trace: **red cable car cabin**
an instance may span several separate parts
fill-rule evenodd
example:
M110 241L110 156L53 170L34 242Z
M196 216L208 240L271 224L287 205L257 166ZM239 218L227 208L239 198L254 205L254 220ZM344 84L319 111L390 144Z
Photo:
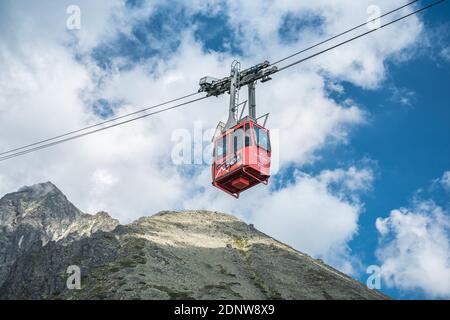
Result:
M225 132L223 132L215 137L212 170L213 185L235 197L238 198L240 193L260 183L267 184L270 176L270 169L271 149L269 131L252 120L244 120Z

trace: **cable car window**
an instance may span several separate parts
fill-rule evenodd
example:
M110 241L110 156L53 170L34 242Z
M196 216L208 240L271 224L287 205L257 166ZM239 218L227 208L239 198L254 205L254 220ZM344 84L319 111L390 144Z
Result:
M270 144L267 130L261 128L257 126L254 126L255 138L257 146L262 148L268 151L270 151Z
M241 127L237 129L236 129L233 134L233 153L235 153L243 147L243 128Z
M250 127L249 123L246 123L245 126L245 147L247 147L251 145L251 134Z
M217 159L219 159L223 157L227 154L227 136L225 135L217 141Z

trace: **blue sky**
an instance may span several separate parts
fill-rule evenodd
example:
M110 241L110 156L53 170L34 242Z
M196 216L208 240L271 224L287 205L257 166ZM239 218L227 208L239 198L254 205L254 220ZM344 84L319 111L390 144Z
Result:
M74 144L71 149L56 149L25 160L23 167L0 174L0 190L10 191L17 186L51 180L85 211L106 210L127 223L141 214L151 214L159 210L188 208L218 210L235 214L266 232L365 281L367 265L381 265L388 275L381 291L398 298L449 298L450 288L436 284L436 279L419 280L424 273L441 271L444 279L450 279L450 231L445 221L450 218L449 196L443 176L450 168L450 91L450 51L449 4L445 3L421 15L423 30L419 30L417 21L398 29L377 31L377 36L346 45L347 49L308 62L287 74L276 75L273 81L257 86L259 112L271 112L270 127L281 132L281 168L266 189L259 187L244 194L239 203L209 187L209 166L175 166L166 162L172 148L171 135L176 128L191 129L194 121L203 120L205 127L213 126L226 115L227 97L200 104L182 118L179 113L138 124L129 132L116 130L84 145ZM54 115L63 100L68 109L63 112L76 117L67 121L75 128L89 121L106 118L197 90L198 78L206 74L218 77L228 74L230 62L236 57L246 65L279 58L361 22L367 5L359 3L361 18L345 14L350 2L338 2L334 9L324 1L313 4L299 5L294 1L285 7L261 1L260 7L271 7L272 16L248 1L244 9L223 0L185 6L179 2L128 1L117 9L108 5L85 12L86 20L96 22L70 36L70 41L48 38L49 52L68 69L60 72L47 69L51 76L28 90L59 92L71 88L67 93L50 97L42 96L42 101L55 101L55 105L47 111ZM430 270L422 265L423 247L437 253ZM38 136L64 132L67 126L51 123ZM15 98L13 88L4 88L12 105L27 105L24 96ZM414 228L424 221L425 234L418 239L422 247L414 247ZM398 37L398 48L383 47L393 36ZM14 58L4 55L19 64L33 64L18 55ZM387 11L397 5L380 1L381 10ZM64 74L64 90L52 81ZM97 10L102 16L113 17L100 26ZM29 129L21 138L36 137L36 131ZM299 204L285 204L293 196L299 198ZM63 150L70 151L74 160L62 157ZM37 84L43 73L30 74ZM34 167L35 162L46 166L43 171ZM308 229L317 234L317 239L307 235ZM30 110L30 119L42 110ZM23 78L6 79L13 84ZM24 140L8 139L21 145ZM392 210L400 210L401 214L391 215ZM395 250L403 253L395 260ZM105 153L105 157L96 156L97 152ZM82 11L89 4L81 4Z

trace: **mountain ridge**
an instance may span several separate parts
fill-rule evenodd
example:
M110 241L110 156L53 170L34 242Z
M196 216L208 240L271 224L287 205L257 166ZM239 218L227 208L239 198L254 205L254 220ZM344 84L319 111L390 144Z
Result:
M49 182L28 187L0 198L0 299L388 299L383 294L369 289L357 281L327 265L257 230L234 216L223 213L204 211L163 211L148 217L142 217L124 226L104 212L91 215L82 212L73 205L56 186ZM77 265L81 270L81 290L67 290L67 267Z

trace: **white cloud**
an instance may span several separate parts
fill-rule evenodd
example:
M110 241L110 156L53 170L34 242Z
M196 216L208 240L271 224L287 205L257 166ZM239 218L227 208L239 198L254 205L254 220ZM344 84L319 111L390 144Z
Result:
M118 181L114 174L105 170L100 169L96 171L95 171L92 177L92 181L96 186L96 190L105 191L106 191L116 184Z
M403 208L392 210L388 218L377 218L376 227L380 234L382 241L376 255L382 263L381 274L386 284L391 287L410 292L414 291L423 293L432 298L450 298L450 222L449 213L431 201L417 202L412 209Z
M446 47L441 50L440 54L446 61L450 61L450 46L448 47Z
M374 179L373 173L371 169L367 167L360 169L354 166L353 166L346 170L341 169L333 170L326 170L322 172L320 176L325 182L329 184L336 183L341 183L345 193L349 193L361 191L369 191L372 186L372 183Z
M406 88L399 88L395 86L391 87L392 95L391 100L402 105L407 106L411 106L416 99L416 93L413 91Z
M362 169L326 170L316 177L297 175L291 185L272 193L262 186L242 195L238 202L210 187L209 168L200 168L195 176L185 174L170 162L171 134L177 128L191 129L195 120L202 120L205 128L213 127L227 116L227 96L199 103L50 149L0 163L0 194L9 192L22 186L50 180L60 187L75 204L88 211L106 210L124 222L165 209L184 208L219 208L253 221L268 233L314 255L342 261L331 256L348 256L347 243L357 231L357 221L363 207L356 198L359 191L368 189L373 178L369 171ZM191 29L173 35L180 39L180 47L171 55L143 62L127 70L102 73L88 57L91 49L96 45L114 38L119 30L128 36L134 22L145 17L154 10L157 2L150 1L140 10L131 11L124 8L123 1L81 1L82 24L80 32L68 32L65 28L67 2L40 1L1 2L0 41L0 147L5 150L100 121L85 102L101 98L127 102L119 111L118 115L195 91L200 77L210 75L218 77L227 75L233 57L228 53L204 52ZM411 47L421 33L421 22L415 17L367 38L277 75L275 80L257 87L257 100L259 113L271 112L269 127L280 130L281 166L311 164L317 157L317 152L330 144L348 143L351 128L365 123L366 115L362 108L349 100L340 104L328 97L327 76L335 83L344 80L365 88L374 88L382 82L386 74L385 61ZM337 1L330 5L329 1L302 2L298 1L230 2L224 7L220 1L179 2L175 5L186 5L190 13L224 11L240 40L245 56L240 58L244 67L269 58L277 59L366 19L366 8L372 1L355 2ZM297 42L282 44L277 32L287 12L317 14L324 18L322 34L313 30L303 33ZM403 1L379 1L382 8L394 8ZM75 49L63 44L72 43L74 38L78 41ZM83 53L83 61L74 59L75 53ZM123 62L119 57L114 62L119 65ZM338 184L338 191L329 189Z
M450 171L446 171L443 175L440 181L441 181L441 183L444 187L446 190L450 191Z

